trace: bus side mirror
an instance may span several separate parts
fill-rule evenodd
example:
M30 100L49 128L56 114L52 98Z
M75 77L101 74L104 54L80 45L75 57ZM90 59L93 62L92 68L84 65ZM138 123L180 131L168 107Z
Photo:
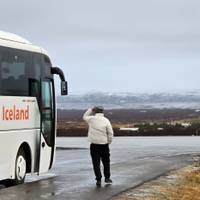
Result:
M68 95L68 85L67 81L61 81L61 95Z

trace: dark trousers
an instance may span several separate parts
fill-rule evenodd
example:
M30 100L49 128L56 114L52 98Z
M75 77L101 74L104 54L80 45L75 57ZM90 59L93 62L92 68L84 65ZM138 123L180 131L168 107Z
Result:
M101 180L102 176L101 174L100 163L102 161L104 169L104 177L106 178L110 178L110 154L109 145L107 144L91 144L90 147L90 152L92 159L93 167L96 178L96 180Z

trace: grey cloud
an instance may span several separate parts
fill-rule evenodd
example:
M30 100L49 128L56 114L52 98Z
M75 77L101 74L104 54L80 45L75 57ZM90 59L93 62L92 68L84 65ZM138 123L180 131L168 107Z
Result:
M199 70L196 66L200 66L199 52L200 54L200 25L199 27L200 14L199 10L200 4L200 0L100 0L33 0L30 1L24 0L15 1L11 0L0 0L1 6L0 19L1 29L7 31L16 33L47 49L55 62L60 66L64 66L64 70L68 75L71 87L71 91L78 91L102 90L106 88L111 91L115 91L156 90L199 88L197 83ZM187 84L184 84L184 80L187 80ZM165 75L162 74L164 69ZM180 74L177 79L177 74Z

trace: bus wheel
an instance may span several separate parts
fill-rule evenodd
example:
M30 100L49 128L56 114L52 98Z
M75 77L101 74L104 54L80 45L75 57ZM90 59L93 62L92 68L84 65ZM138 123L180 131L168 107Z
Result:
M20 184L24 183L25 178L26 174L26 169L27 165L24 151L22 148L20 148L17 154L15 164L15 177L14 184Z

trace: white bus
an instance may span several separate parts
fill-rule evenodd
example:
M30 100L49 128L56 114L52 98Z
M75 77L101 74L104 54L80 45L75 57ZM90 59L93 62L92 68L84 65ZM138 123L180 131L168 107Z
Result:
M26 40L14 34L2 32L0 32L0 180L10 180L15 184L23 183L25 178L26 173L37 174L47 172L52 166L54 158L55 152L56 122L56 108L55 99L54 78L54 74L58 74L61 79L61 95L67 95L67 84L63 72L57 67L53 67L46 51L39 47L33 45Z

